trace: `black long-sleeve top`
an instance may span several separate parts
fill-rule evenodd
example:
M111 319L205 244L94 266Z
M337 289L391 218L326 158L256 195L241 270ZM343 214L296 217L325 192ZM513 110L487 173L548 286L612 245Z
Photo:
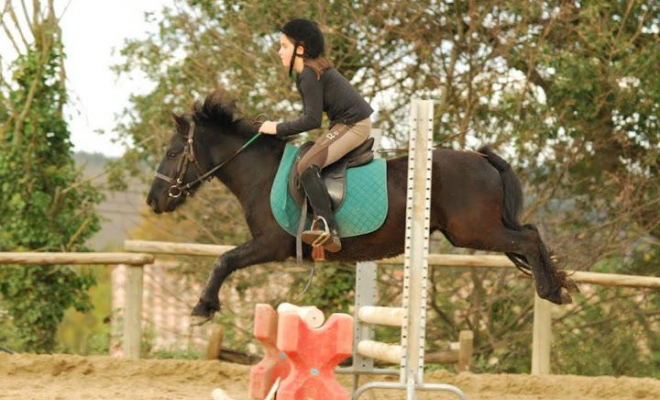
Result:
M281 138L318 128L322 122L322 112L326 112L330 121L331 126L337 123L352 124L368 118L374 111L370 106L343 75L334 68L327 68L319 81L316 74L310 67L305 66L303 70L296 78L296 85L303 101L303 115L298 119L277 124L277 136Z

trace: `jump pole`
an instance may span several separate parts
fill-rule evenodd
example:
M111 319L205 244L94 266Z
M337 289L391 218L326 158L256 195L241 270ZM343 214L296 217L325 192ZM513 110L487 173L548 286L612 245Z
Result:
M430 230L430 211L433 133L433 103L429 100L411 100L408 183L407 195L404 270L404 285L403 308L375 307L376 297L376 278L377 268L375 263L358 263L356 283L356 311L353 368L341 371L354 374L354 387L353 400L357 400L364 392L373 389L387 389L406 390L406 400L416 400L416 391L448 391L454 393L462 400L467 400L467 396L457 387L445 384L424 384L424 367L427 287L428 281L428 261ZM390 345L373 341L373 324L384 324L392 326L401 326L401 345ZM395 374L400 376L399 382L372 382L358 387L359 374ZM400 361L400 370L373 369L373 357L387 361Z

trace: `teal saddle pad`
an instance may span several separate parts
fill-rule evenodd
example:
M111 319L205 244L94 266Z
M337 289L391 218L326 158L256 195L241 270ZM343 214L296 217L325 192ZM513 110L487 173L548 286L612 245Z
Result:
M340 238L352 237L370 233L381 227L388 213L387 176L386 161L382 159L375 159L368 164L359 167L349 168L346 173L346 198L340 208L334 212ZM301 215L301 208L295 203L288 190L288 178L300 147L287 144L271 190L270 202L273 215L281 227L295 237ZM305 229L309 228L312 220L310 211L307 219Z

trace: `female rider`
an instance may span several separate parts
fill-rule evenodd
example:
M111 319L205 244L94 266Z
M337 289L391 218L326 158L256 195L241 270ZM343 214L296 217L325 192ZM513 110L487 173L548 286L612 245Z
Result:
M304 19L293 19L284 25L281 30L279 55L284 67L289 69L289 76L296 71L296 85L303 102L303 115L294 120L280 123L269 121L264 122L259 131L282 138L321 127L323 111L325 111L330 121L330 126L327 132L320 136L312 147L298 163L297 172L303 187L313 209L315 217L310 230L303 232L302 240L315 246L323 245L329 252L337 252L342 248L331 206L331 201L320 174L321 169L333 163L368 139L371 129L370 115L374 112L370 106L343 75L335 69L332 62L324 56L324 37L316 22Z

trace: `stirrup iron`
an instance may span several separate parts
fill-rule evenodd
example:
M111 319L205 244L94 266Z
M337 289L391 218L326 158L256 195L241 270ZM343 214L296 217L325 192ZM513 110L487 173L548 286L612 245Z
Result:
M317 226L319 221L323 221L324 230L322 234L318 236L318 238L311 244L313 247L317 247L321 246L329 240L331 236L326 219L321 216L317 216L309 229L313 231L319 229L314 229L315 227L318 228Z
M313 247L319 247L326 243L331 237L331 233L328 226L326 219L321 216L316 216L310 227L310 230L303 232L303 234L318 234L318 236L309 244ZM318 225L322 221L324 226L323 230L319 229Z

